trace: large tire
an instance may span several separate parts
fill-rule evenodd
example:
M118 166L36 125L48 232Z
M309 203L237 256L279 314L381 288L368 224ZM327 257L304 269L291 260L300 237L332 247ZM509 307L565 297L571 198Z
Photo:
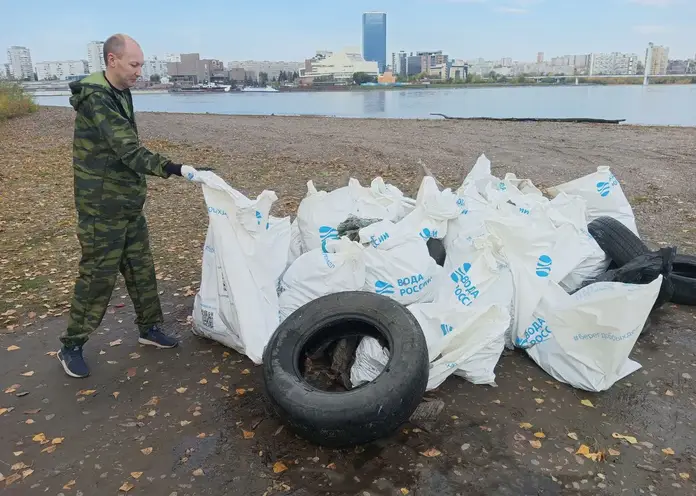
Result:
M263 359L264 382L268 397L279 418L296 433L316 444L337 448L367 443L390 435L409 418L421 401L427 384L429 369L427 346L423 333L415 317L402 305L388 297L366 292L341 292L322 297L307 304L295 311L279 326L266 347ZM303 377L303 357L307 350L316 349L326 342L357 335L369 335L384 342L390 351L390 359L382 373L371 382L346 392L326 392L313 387Z
M630 229L614 218L605 216L593 220L588 226L589 232L610 259L614 261L618 267L621 267L635 258L641 255L647 254L651 251Z
M696 257L687 255L677 255L673 264L673 271L671 277L674 288L674 294L671 300L673 303L685 305L696 305Z

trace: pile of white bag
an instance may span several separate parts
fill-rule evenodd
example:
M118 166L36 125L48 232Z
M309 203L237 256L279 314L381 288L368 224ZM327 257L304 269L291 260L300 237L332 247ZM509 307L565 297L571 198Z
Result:
M199 173L197 180L202 183L210 219L203 259L202 285L194 305L194 332L229 345L259 364L266 343L277 326L298 308L322 296L343 291L368 291L390 297L408 307L424 331L431 365L428 389L436 388L452 373L476 384L495 385L495 367L505 346L524 348L531 358L557 380L591 391L602 391L641 366L628 358L658 294L662 278L647 285L598 283L577 289L607 269L609 261L587 230L588 222L602 216L613 216L637 234L633 212L618 182L606 166L594 173L548 190L549 199L529 181L508 174L502 179L492 176L490 162L482 155L457 191L439 190L433 177L424 178L415 201L378 177L366 188L353 178L348 185L330 192L317 191L311 180L294 222L268 215L277 196L266 190L253 201L233 189L212 172ZM354 386L375 379L390 357L375 339L366 337L359 344L350 377ZM378 220L359 231L359 242L339 237L339 225L349 217ZM447 251L444 267L438 266L428 252L427 241L431 238L441 239Z

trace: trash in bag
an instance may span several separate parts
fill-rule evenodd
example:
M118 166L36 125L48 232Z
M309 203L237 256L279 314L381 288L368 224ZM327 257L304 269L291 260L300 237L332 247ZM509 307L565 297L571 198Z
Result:
M662 284L662 275L646 285L603 282L592 284L569 296L559 285L552 282L528 324L524 336L524 345L529 356L543 369L557 380L585 390L598 392L608 389L617 381L639 369L641 365L627 358L642 330L656 300Z
M315 249L300 256L287 270L282 277L280 285L279 305L281 321L283 321L298 308L316 299L329 294L346 291L357 291L363 289L366 280L365 257L365 248L357 242L350 241L346 238L327 242L324 249Z
M599 276L592 281L587 281L583 286L600 282L617 282L635 284L649 284L662 275L662 284L653 308L658 308L671 300L674 294L674 286L671 276L676 255L676 247L666 247L654 252L639 256L618 269L610 270Z
M402 219L410 209L409 204L397 188L384 185L381 178L376 178L370 188L363 187L356 179L351 178L348 185L330 192L322 191L317 191L312 181L307 182L308 192L306 196L300 203L297 214L297 219L305 251L321 248L323 243L330 239L338 239L337 227L351 215L361 218L371 218L386 219L396 221Z
M445 381L450 375L455 374L475 384L495 385L494 369L504 348L504 332L509 327L510 315L506 310L496 305L483 306L475 308L459 309L440 303L412 305L408 307L420 324L427 342L430 363L429 378L426 390L435 389ZM356 350L356 358L351 370L351 383L355 387L375 379L384 368L389 359L389 352L373 337L364 337Z
M339 238L346 237L352 241L360 241L359 230L380 221L382 219L362 219L351 214L347 219L339 224L337 228L337 234Z
M587 218L588 222L603 216L609 216L617 219L637 235L638 233L633 210L624 193L619 182L608 166L599 166L596 172L580 178L548 189L548 194L554 197L561 192L582 197L587 203Z
M193 313L193 332L221 343L246 355L255 363L261 363L264 347L279 323L279 309L277 291L279 277L286 268L290 249L291 227L289 218L277 219L269 215L273 203L277 198L273 191L264 191L253 201L232 188L221 178L209 171L202 171L196 176L201 183L209 215L209 224L203 254L201 288L195 298Z

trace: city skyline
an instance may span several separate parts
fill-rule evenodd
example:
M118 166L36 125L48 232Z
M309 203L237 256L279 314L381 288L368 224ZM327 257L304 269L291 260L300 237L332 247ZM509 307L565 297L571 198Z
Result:
M139 10L137 16L126 10L105 15L106 7L94 6L84 9L80 0L67 5L38 0L30 8L13 3L3 6L3 12L10 18L30 17L29 30L26 23L6 23L0 35L0 47L25 46L32 51L32 59L38 61L85 59L87 42L104 38L116 31L126 32L140 41L147 58L164 54L197 52L220 60L303 60L321 49L338 50L342 47L360 45L362 41L362 13L377 10L388 13L387 52L441 50L453 57L465 59L480 58L491 60L506 58L521 61L533 61L540 50L548 54L607 52L641 53L649 42L670 47L670 58L692 58L696 49L696 43L688 37L689 24L682 20L696 17L696 4L685 0L590 0L580 5L559 5L543 0L454 0L355 1L349 5L325 5L311 0L300 6L281 4L272 0L271 16L246 4L233 5L207 4L194 8L187 2L153 0ZM76 15L83 20L80 29L67 29L67 20L74 20ZM230 18L237 21L230 21L227 29L221 29ZM150 19L154 16L159 20L154 25Z

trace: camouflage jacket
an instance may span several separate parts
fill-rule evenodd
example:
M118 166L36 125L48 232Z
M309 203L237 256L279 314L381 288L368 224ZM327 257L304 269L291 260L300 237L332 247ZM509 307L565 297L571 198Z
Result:
M130 90L118 91L107 81L102 71L70 84L71 94L70 103L76 111L73 148L74 186L75 202L78 213L100 217L117 217L128 216L141 211L146 197L146 186L145 173L167 178L171 174L165 169L171 162L161 155L151 152L140 145Z

